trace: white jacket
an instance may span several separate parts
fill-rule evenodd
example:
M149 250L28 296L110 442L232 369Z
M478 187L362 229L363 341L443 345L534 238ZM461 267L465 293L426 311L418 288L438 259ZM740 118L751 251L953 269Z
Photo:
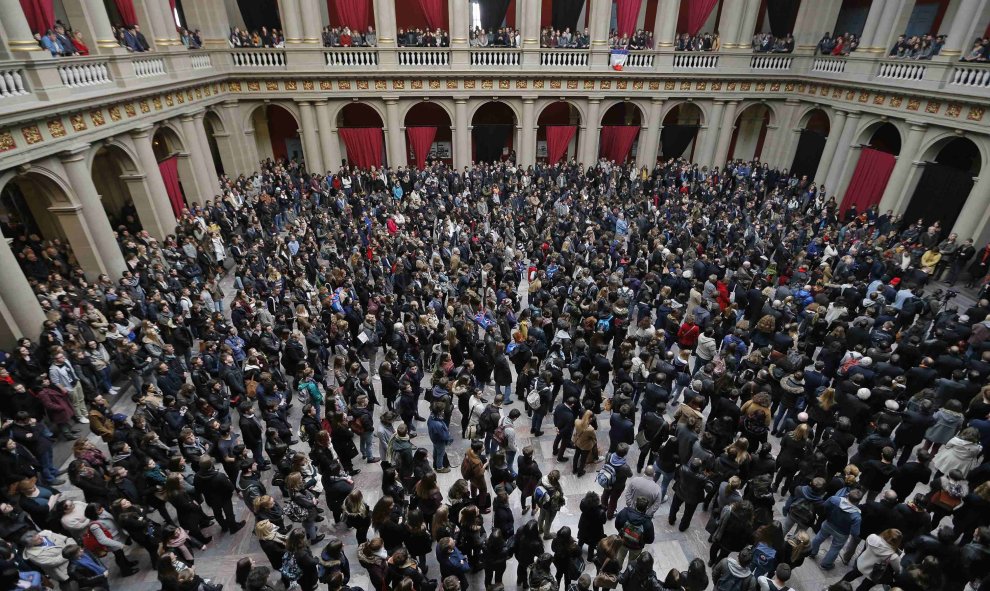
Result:
M856 560L856 568L868 578L872 570L877 563L885 561L889 561L894 573L901 572L900 561L901 554L893 549L882 537L876 534L870 534L867 538L866 543L866 547Z

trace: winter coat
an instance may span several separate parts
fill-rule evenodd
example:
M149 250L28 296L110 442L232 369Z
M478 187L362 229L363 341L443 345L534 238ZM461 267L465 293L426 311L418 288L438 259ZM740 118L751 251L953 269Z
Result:
M934 414L935 423L928 428L925 433L925 439L934 443L945 444L958 432L962 425L965 417L960 413L942 408Z
M980 443L969 442L959 437L953 437L943 446L939 450L931 462L932 467L945 474L954 469L961 470L964 479L971 470L979 464L979 457L983 451Z
M876 534L870 534L866 540L866 547L856 560L856 568L863 574L868 577L875 565L883 562L888 561L895 574L901 571L900 563L901 553L895 550L880 536Z

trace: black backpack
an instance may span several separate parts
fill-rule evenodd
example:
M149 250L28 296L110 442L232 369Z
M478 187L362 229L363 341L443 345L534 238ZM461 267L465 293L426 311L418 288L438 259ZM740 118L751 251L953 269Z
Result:
M479 417L479 429L484 432L493 432L497 428L500 415L498 410L494 405L488 404Z

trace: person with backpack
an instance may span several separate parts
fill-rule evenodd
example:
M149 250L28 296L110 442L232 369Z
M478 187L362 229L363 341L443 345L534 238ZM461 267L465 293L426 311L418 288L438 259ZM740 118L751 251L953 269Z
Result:
M434 403L431 409L431 413L427 422L428 432L430 440L433 445L433 468L436 473L446 473L450 472L450 463L447 457L446 450L448 446L455 442L449 431L447 424L443 419L443 406L439 403Z
M504 451L507 467L514 472L513 466L515 462L515 458L518 450L517 445L517 439L515 427L515 422L521 415L520 409L511 409L507 415L501 418L498 425L494 431L492 438L497 448Z
M502 417L500 410L502 403L497 399L491 403L481 402L485 405L478 417L478 426L476 438L481 438L483 435L484 444L484 448L487 454L491 455L496 450L496 443L494 439L494 434L500 423Z
M846 496L833 495L826 500L823 507L825 519L820 529L812 541L810 552L811 557L816 557L825 540L831 538L830 548L818 564L823 570L831 570L834 566L835 561L850 535L859 536L862 518L859 504L864 496L860 489L851 489Z
M858 586L857 591L867 591L877 585L890 584L901 570L901 564L903 537L900 529L890 528L878 534L871 534L867 537L865 549L857 558L853 567L841 580L851 582L862 576L865 580Z
M798 531L806 530L814 525L818 512L822 509L825 499L825 479L817 476L807 485L800 485L795 487L782 508L783 519L781 521L782 532L786 537L796 525Z
M461 464L461 476L470 483L471 495L478 500L477 504L482 513L486 514L491 512L487 482L485 477L489 464L483 452L483 445L481 441L474 439Z
M543 533L543 539L548 540L553 538L552 525L557 514L566 502L566 498L560 482L560 471L552 470L537 486L533 495L533 503L540 511L538 518L539 527Z
M707 481L702 472L702 461L698 458L692 458L690 462L679 469L674 484L674 498L671 504L668 520L669 525L674 526L678 512L683 504L685 510L679 526L679 531L683 532L687 530L697 506L703 502L706 493L705 488Z
M655 539L655 529L651 518L647 513L649 506L649 500L644 497L640 497L635 500L634 506L623 508L615 518L615 525L621 545L617 550L615 558L620 568L628 555L630 562L635 561L646 546L653 543Z
M542 427L543 421L553 401L553 393L552 376L549 371L544 370L539 374L538 378L533 381L526 395L526 407L532 418L531 427L531 436L538 437L543 435Z
M643 413L635 440L639 448L639 456L637 460L637 473L641 473L646 465L652 465L654 455L659 451L660 447L666 440L670 432L670 426L663 416L666 410L666 404L658 401L655 406L647 407L644 400Z
M757 580L760 591L789 591L792 589L785 583L790 580L792 571L790 566L786 564L782 564L777 566L772 575L768 574L759 576Z
M712 569L712 583L715 591L758 591L759 587L756 577L751 573L750 566L753 555L753 546L747 546L738 552L736 557L729 556L718 562Z
M294 528L287 534L286 549L280 570L284 581L288 584L297 583L303 591L315 591L319 583L319 560L312 554L306 532L299 528Z
M596 477L598 484L603 487L602 498L602 503L606 506L608 519L614 519L618 501L626 487L626 483L633 475L632 470L626 460L630 446L626 443L619 443L614 453L611 453L603 464Z
M82 538L83 545L86 550L99 555L110 553L114 555L115 561L121 572L121 577L127 577L139 572L137 568L138 562L129 560L124 552L126 535L118 526L114 517L98 503L90 503L85 508L84 515L90 521L83 533Z

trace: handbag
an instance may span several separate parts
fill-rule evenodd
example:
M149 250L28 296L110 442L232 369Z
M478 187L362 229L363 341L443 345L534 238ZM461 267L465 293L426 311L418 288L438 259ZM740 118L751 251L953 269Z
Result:
M868 576L869 580L875 584L883 583L885 581L889 580L893 573L893 570L890 563L892 557L889 557L885 560L874 564Z
M584 572L586 565L586 561L580 556L576 556L571 559L568 565L569 570L568 574L570 578L575 579L579 578Z
M614 574L604 573L597 574L593 580L593 586L596 588L600 588L615 589L618 585L618 576Z

